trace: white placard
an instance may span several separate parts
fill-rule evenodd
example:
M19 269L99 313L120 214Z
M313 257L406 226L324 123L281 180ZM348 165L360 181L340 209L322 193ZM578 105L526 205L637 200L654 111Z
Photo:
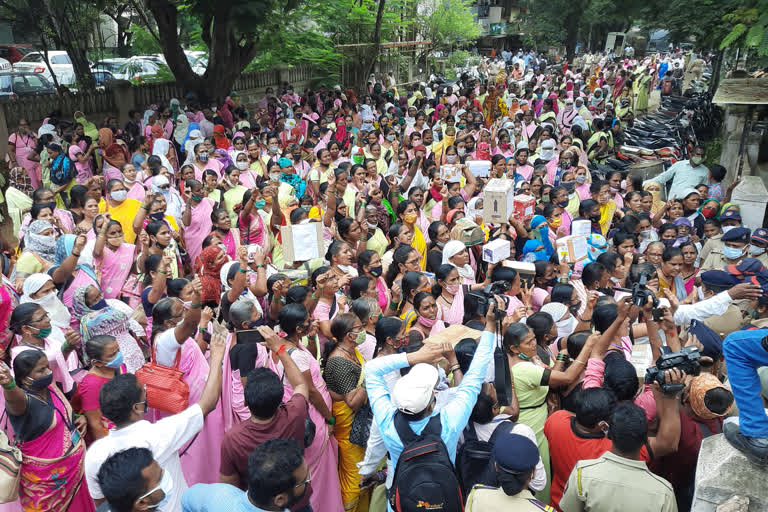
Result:
M480 161L466 161L467 169L476 177L489 177L490 173L491 161L482 160Z

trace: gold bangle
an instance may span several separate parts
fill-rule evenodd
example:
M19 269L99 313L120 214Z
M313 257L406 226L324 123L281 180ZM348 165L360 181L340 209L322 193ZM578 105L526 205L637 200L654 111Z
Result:
M586 363L580 360L576 359L572 362L575 364L575 363L579 363L583 365L587 364Z

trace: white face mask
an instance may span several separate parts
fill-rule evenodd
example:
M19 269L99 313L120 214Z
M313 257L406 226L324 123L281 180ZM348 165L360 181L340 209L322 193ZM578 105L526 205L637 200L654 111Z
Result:
M275 145L272 145L268 147L268 151L273 154L275 154L277 153L279 148Z
M377 224L374 224L369 222L367 223L370 230L371 229L375 229L377 228Z
M277 182L280 178L280 173L270 173L269 176L271 181Z
M564 320L558 321L556 324L559 337L563 337L567 336L571 334L575 328L577 323L576 319L571 315Z
M697 287L697 292L699 300L705 300L705 295L702 287Z
M354 267L346 265L338 265L338 268L345 273L351 273L354 269Z
M457 158L457 155L447 155L446 157L446 161L451 164L456 162Z
M736 227L739 227L737 226L722 226L722 228L723 234L727 233L727 232Z
M173 495L174 487L173 480L168 470L164 470L163 475L159 484L159 485L140 497L138 498L141 499L147 497L159 489L163 491L164 497L161 501L156 504L147 506L147 508L154 509L163 510L163 507L167 505Z
M124 201L127 197L127 191L125 190L120 190L116 191L110 192L110 197L114 200L120 202Z
M466 153L466 149L464 148L457 148L457 154L460 156L464 156Z
M765 253L766 249L761 247L751 246L750 245L749 252L750 256L756 257Z
M248 161L237 161L235 165L239 170L243 170L247 169L249 165Z

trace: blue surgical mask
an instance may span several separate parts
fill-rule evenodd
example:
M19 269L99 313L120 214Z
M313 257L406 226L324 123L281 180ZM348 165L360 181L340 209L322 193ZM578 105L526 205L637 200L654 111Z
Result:
M739 259L743 254L743 249L729 247L727 246L722 246L722 252L723 256L728 259L733 260Z
M105 298L103 298L91 306L92 311L93 310L100 310L108 306L107 302L106 302Z
M123 355L121 351L118 351L118 352L115 357L111 361L107 362L105 362L105 366L115 369L119 368L123 363Z

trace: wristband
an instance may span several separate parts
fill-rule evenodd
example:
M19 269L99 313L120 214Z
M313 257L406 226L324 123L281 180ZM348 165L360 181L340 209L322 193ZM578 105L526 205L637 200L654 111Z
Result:
M286 344L282 344L277 351L277 355L279 355L286 350Z
M584 365L587 364L582 361L577 359L576 358L573 362L574 364L577 363Z
M238 268L238 272L243 273L243 274L247 273L247 270L242 268Z
M78 258L80 257L80 254L76 254L73 252L72 251L71 256L74 256Z
M257 264L256 267L256 269L262 268L266 268L266 266L262 264Z
M3 388L7 390L10 390L16 387L16 384L14 379L12 378L9 384L5 385L2 385Z
M336 423L336 419L333 415L331 418L325 419L325 423L329 425L334 426Z
M141 208L147 211L149 211L149 208L147 206L143 205L142 204Z

